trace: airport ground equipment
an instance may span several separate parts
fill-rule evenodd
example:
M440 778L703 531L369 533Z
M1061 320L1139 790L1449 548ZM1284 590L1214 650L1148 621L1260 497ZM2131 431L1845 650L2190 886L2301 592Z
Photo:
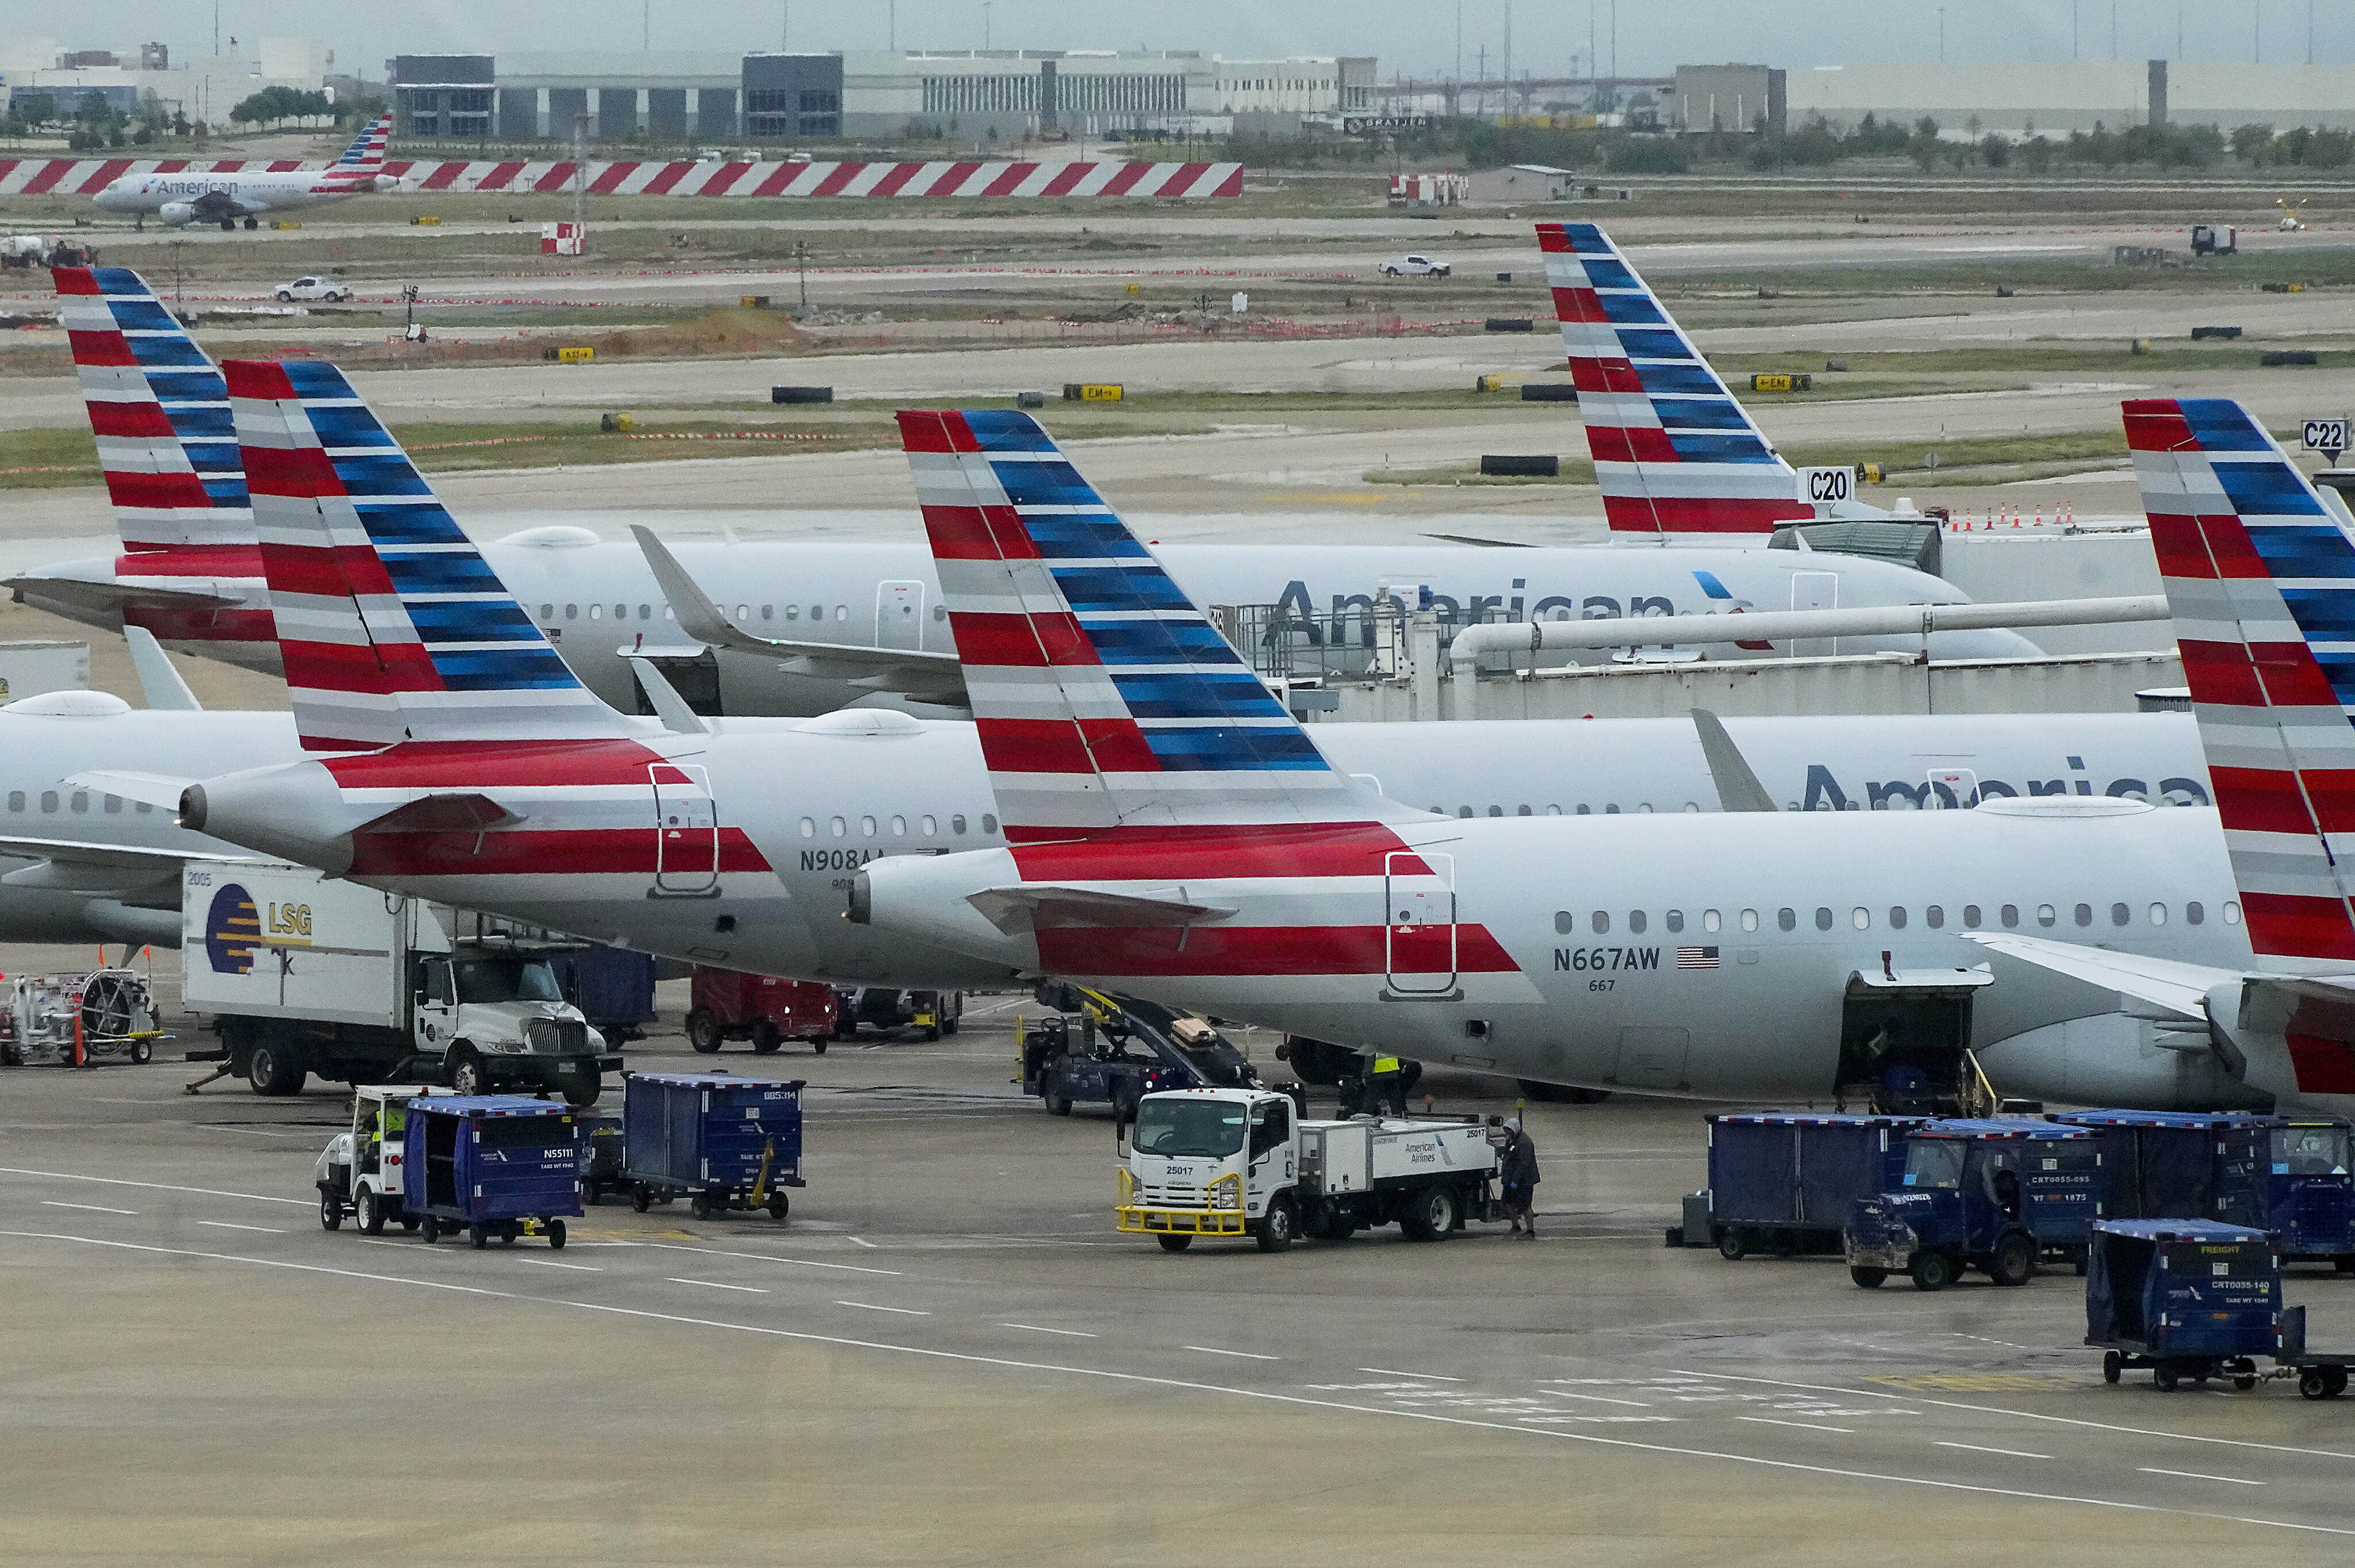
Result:
M2190 232L2190 249L2194 257L2237 254L2237 226L2202 223L2192 226Z
M698 965L693 973L690 1010L686 1017L686 1032L692 1048L699 1054L716 1054L727 1040L749 1040L755 1054L773 1054L788 1040L809 1041L816 1054L823 1055L837 1029L837 1001L835 987Z
M1412 1241L1440 1241L1470 1220L1494 1218L1500 1150L1478 1118L1388 1118L1365 1116L1340 1121L1305 1121L1293 1097L1270 1089L1219 1087L1150 1094L1140 1102L1131 1139L1124 1122L1115 1135L1124 1147L1118 1186L1118 1229L1154 1235L1165 1251L1183 1251L1199 1236L1252 1236L1263 1252L1282 1251L1303 1234L1338 1242L1361 1230L1396 1222Z
M2355 1272L2355 1166L2350 1166L2350 1127L2336 1118L2097 1109L2058 1113L2051 1119L2092 1130L2101 1150L2101 1212L2105 1220L2195 1218L2255 1228L2272 1234L2283 1262L2330 1261L2342 1272Z
M1108 1104L1125 1121L1147 1094L1189 1087L1259 1087L1261 1083L1253 1065L1206 1020L1154 1003L1135 1001L1068 983L1051 982L1039 987L1039 1001L1059 1011L1040 1020L1018 1022L1017 1041L1022 1092L1037 1097L1052 1115L1068 1115L1074 1104Z
M2095 1220L2099 1157L2091 1132L2031 1118L1996 1118L1935 1121L1911 1132L1901 1187L1856 1201L1844 1231L1844 1251L1856 1285L1877 1288L1891 1273L1907 1273L1922 1291L1950 1286L1966 1266L1980 1268L2000 1286L2023 1286L2033 1275L2040 1257L2051 1253L2074 1260L2083 1255L2090 1224Z
M552 959L561 994L605 1040L609 1047L645 1038L645 1025L655 1020L655 999L659 963L652 953L595 943L553 953Z
M477 1249L495 1236L506 1245L524 1234L544 1234L555 1249L566 1245L564 1219L582 1214L580 1200L581 1126L572 1107L558 1102L517 1096L447 1095L409 1101L404 1128L404 1207L421 1218L422 1240L432 1245L443 1234L464 1232Z
M504 934L489 923L449 908L325 877L309 867L258 863L190 864L183 875L184 1000L188 1009L208 1015L221 1044L188 1059L219 1061L262 1095L293 1095L310 1074L355 1083L439 1080L468 1096L503 1087L559 1090L576 1105L595 1102L603 1073L623 1065L577 1009L563 1001L551 960L570 945Z
M1824 1114L1742 1113L1708 1116L1708 1241L1730 1262L1764 1250L1779 1256L1841 1251L1844 1227L1857 1201L1902 1187L1910 1132L1929 1123L1926 1118ZM1699 1245L1702 1239L1678 1234L1670 1245Z
M730 1210L764 1210L781 1223L790 1211L786 1189L805 1186L799 1169L803 1147L802 1080L737 1076L724 1072L631 1074L624 1077L624 1177L631 1186L633 1205L642 1213L653 1203L687 1196L697 1219L710 1219Z
M2159 1390L2173 1391L2182 1380L2203 1383L2212 1376L2229 1376L2237 1389L2253 1389L2259 1380L2255 1359L2284 1348L2280 1264L2270 1237L2249 1227L2170 1219L2098 1222L2092 1229L2085 1288L2088 1345L2104 1350L2104 1379L2115 1384L2125 1370L2148 1367Z
M2350 1366L2355 1366L2355 1349L2317 1351L2307 1344L2307 1308L2302 1306L2283 1308L2275 1355L2278 1369L2274 1375L2295 1376L2300 1396L2311 1400L2338 1398L2348 1389Z
M40 1065L94 1066L102 1059L143 1065L151 1059L155 1042L165 1037L146 980L128 968L14 977L0 999L0 1066Z
M353 1096L351 1126L330 1140L314 1166L314 1185L320 1195L320 1220L324 1230L338 1230L345 1217L355 1217L358 1229L369 1235L380 1234L387 1224L399 1224L404 1231L417 1231L421 1216L406 1209L405 1129L410 1101L436 1092L427 1085L356 1086Z
M634 1189L626 1175L624 1120L620 1115L583 1108L577 1113L581 1128L581 1181L583 1207L595 1204L608 1194L619 1195L630 1192Z
M958 1033L964 1004L963 992L874 987L837 987L836 1039L854 1038L862 1024L888 1033L902 1028L915 1028L926 1041Z

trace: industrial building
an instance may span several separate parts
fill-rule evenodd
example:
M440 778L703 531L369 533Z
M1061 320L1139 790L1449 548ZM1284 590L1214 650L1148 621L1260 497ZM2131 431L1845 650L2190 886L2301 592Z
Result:
M229 54L174 63L165 44L149 43L133 49L64 49L54 37L23 36L0 40L0 108L42 94L69 114L95 91L112 108L132 114L146 104L208 124L225 124L234 106L271 85L314 91L325 89L335 55L317 39L307 37L264 37Z
M408 55L389 60L400 137L516 141L564 139L584 113L596 138L667 141L787 140L931 135L953 140L1016 141L1059 133L1092 138L1127 134L1296 129L1303 119L1366 111L1372 104L1376 61L1365 57L1239 60L1186 51L1139 53L996 50L993 51L852 51L840 53Z

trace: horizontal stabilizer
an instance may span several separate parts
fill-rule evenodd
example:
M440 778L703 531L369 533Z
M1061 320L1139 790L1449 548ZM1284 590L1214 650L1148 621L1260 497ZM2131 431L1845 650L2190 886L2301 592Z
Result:
M1166 897L1156 892L1140 895L1041 885L990 888L969 895L968 901L1002 933L1015 935L1040 929L1080 927L1117 928L1184 927L1227 919L1237 912L1234 908L1202 905L1185 899L1176 888Z

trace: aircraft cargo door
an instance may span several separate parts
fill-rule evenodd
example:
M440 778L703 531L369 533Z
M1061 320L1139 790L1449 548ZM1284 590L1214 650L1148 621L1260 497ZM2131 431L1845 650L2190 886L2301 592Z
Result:
M716 809L705 768L693 765L659 763L649 766L656 820L656 859L654 895L660 896L718 896L718 853Z
M1456 935L1453 855L1411 852L1391 853L1385 856L1386 917L1384 932L1387 994L1401 996L1444 995L1455 991L1456 984Z
M914 581L885 581L878 588L876 645L883 648L921 649L923 641L924 584Z

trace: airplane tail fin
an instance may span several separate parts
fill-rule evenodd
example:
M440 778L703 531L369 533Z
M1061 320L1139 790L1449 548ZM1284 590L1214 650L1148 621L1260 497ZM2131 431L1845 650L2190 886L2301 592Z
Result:
M595 738L639 733L580 683L457 524L402 450L335 367L321 362L227 362L224 366L299 733L306 750L361 750L400 743Z
M125 268L64 267L52 270L62 314L123 547L133 553L252 548L257 536L223 376L136 272ZM250 562L228 575L248 575Z
M1018 843L1193 825L1361 822L1413 815L1334 770L1310 738L1029 416L1008 410L900 413L898 417L1007 840Z
M385 162L393 117L389 111L372 120L364 126L336 161L337 168L377 168Z
M2350 922L2349 855L2355 843L2355 546L2282 449L2240 404L2227 398L2127 400L2124 418L2253 948L2271 960L2355 960L2355 922Z
M1599 225L1554 221L1536 227L1609 526L1614 535L1714 536L1765 535L1783 523L1813 519L1813 506L1797 499L1797 475L1774 450L1690 340Z

